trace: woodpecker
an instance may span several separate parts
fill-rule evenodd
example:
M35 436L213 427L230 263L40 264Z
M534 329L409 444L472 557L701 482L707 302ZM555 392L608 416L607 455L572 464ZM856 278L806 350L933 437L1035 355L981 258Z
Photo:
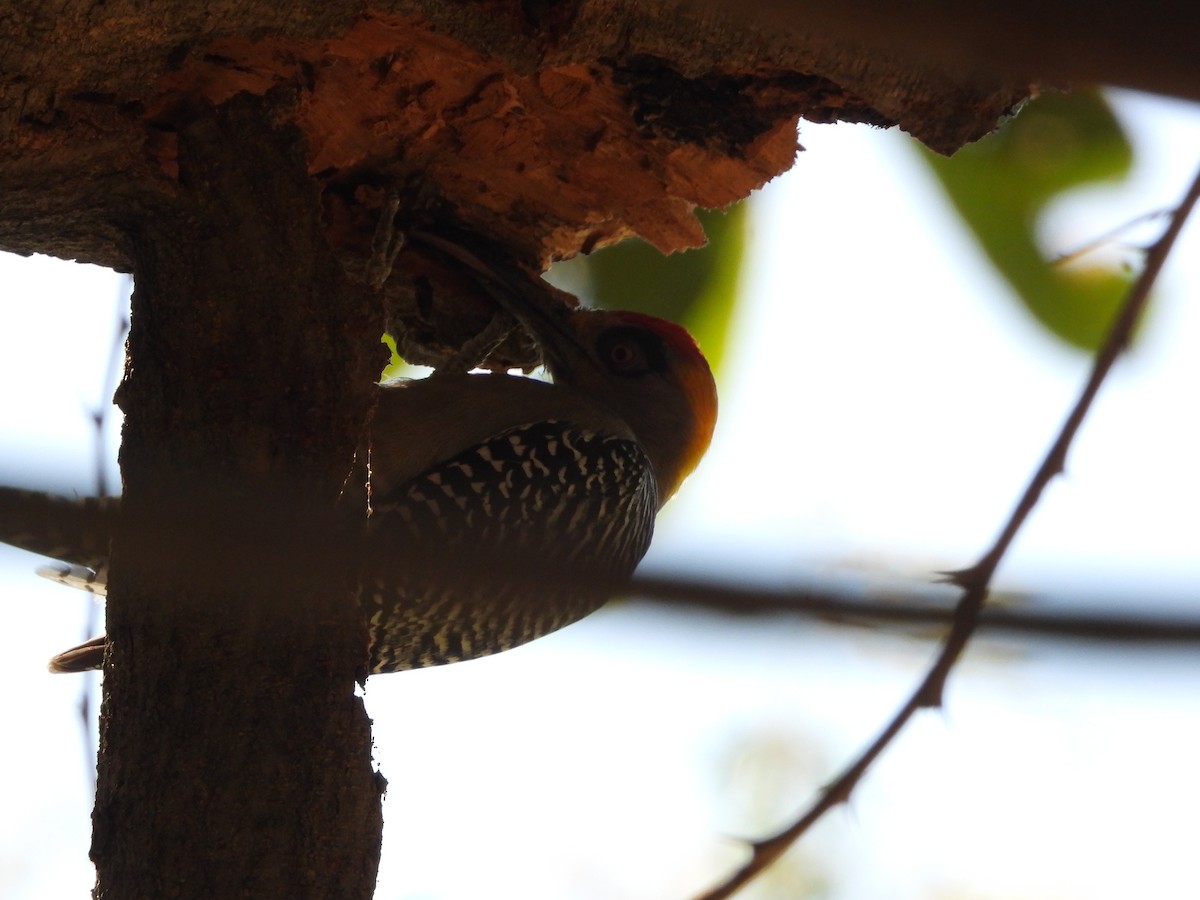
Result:
M359 601L368 625L371 673L376 674L470 659L509 649L569 624L597 609L626 582L650 545L656 514L703 457L712 437L718 402L709 364L688 332L669 321L633 312L569 309L540 302L528 289L469 256L464 260L489 280L488 289L533 337L552 381L497 373L437 373L426 378L380 385L369 448L369 511L362 534ZM22 539L6 533L3 540L64 558L67 564L42 573L102 594L104 560L93 537L76 542L86 550L68 554L61 534L33 540L27 527ZM103 636L53 658L52 671L81 671L102 664ZM111 523L114 508L90 500L88 524Z

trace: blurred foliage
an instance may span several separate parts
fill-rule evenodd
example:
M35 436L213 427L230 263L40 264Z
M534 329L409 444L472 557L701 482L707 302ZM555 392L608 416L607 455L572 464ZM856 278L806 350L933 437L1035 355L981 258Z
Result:
M747 203L743 201L723 211L696 211L709 239L705 247L666 256L640 239L633 239L557 265L552 269L553 281L568 290L587 296L595 305L611 309L631 309L669 319L684 325L696 338L715 371L720 365L736 301L738 281L747 238L749 212Z
M783 729L764 724L732 738L716 771L720 780L717 789L718 817L726 833L758 838L773 834L793 820L805 799L818 790L822 774L829 771L824 742L819 736L798 731L793 725ZM834 893L836 879L826 856L834 849L828 845L813 847L811 841L800 841L737 895L745 900L819 900Z
M385 332L380 341L388 347L390 354L390 362L382 371L380 381L385 382L410 375L413 369L398 355L395 339L391 334Z
M1134 275L1121 265L1096 263L1056 265L1046 260L1037 246L1036 231L1039 217L1046 207L1074 188L1121 181L1132 165L1132 147L1104 98L1097 91L1079 91L1070 95L1048 94L1030 102L998 131L946 159L924 150L920 151L997 270L1007 279L1026 308L1051 332L1073 347L1090 351L1098 347Z

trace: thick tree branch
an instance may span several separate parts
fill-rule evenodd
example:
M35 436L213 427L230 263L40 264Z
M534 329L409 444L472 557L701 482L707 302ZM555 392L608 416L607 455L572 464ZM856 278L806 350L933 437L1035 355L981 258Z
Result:
M0 170L0 247L19 252L48 252L118 267L129 266L117 221L131 202L148 201L170 185L176 153L175 119L200 104L218 104L240 92L292 91L301 99L288 115L307 138L309 175L326 190L328 226L336 246L352 254L365 254L377 217L372 192L390 184L422 184L441 213L534 264L570 256L636 234L667 252L704 241L693 207L724 207L792 165L798 119L899 124L937 150L949 152L982 135L1028 94L1028 83L980 78L838 45L822 37L761 28L743 17L719 23L682 1L586 0L563 4L504 2L485 7L454 0L393 0L365 6L349 0L296 0L285 5L209 0L198 15L193 4L166 1L151 8L132 0L66 10L42 0L0 0L6 40L0 43Z
M1076 84L1110 84L1200 100L1200 69L1196 65L1195 35L1200 34L1200 6L1187 0L1159 0L1134 6L1071 0L1007 0L1003 2L935 0L899 3L882 0L731 0L695 0L796 36L818 35L922 66L934 65L944 70L1064 86Z

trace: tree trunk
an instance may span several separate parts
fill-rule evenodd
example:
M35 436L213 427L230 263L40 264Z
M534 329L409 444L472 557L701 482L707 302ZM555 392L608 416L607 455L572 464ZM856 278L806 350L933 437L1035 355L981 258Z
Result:
M373 891L380 846L382 777L372 771L370 725L355 687L366 666L365 628L355 603L353 568L342 551L333 516L369 412L372 379L384 360L378 349L383 326L377 297L346 280L322 234L318 198L305 171L303 147L294 127L272 128L269 102L243 96L194 120L179 136L179 194L124 223L136 277L126 381L118 397L126 416L121 454L124 523L113 548L98 783L92 855L98 869L97 898L254 897L369 898Z

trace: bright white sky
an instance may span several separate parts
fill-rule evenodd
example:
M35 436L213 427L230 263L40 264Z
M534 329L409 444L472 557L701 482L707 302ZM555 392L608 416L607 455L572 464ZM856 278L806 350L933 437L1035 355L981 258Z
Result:
M803 127L806 154L759 198L741 316L722 385L722 420L713 453L665 515L648 566L783 583L816 573L914 576L970 563L992 537L1077 392L1087 362L1053 345L1005 295L900 135L852 127ZM382 770L390 781L381 898L685 898L738 858L720 835L762 831L782 822L870 736L911 686L930 652L926 643L781 618L759 623L623 605L527 648L488 660L371 681L367 692ZM1197 898L1195 810L1200 803L1200 673L1194 651L1135 651L980 642L952 682L946 714L919 719L846 811L838 811L804 843L790 873L847 900L1101 900ZM1120 366L1069 462L1000 574L1007 590L1070 592L1135 607L1193 609L1200 584L1200 436L1194 396L1200 377L1200 225L1192 224L1168 268L1155 314L1136 353ZM31 576L36 558L0 550L0 594L9 641L2 659L8 729L0 785L0 893L9 898L84 897L92 881L86 857L90 806L75 707L81 680L45 675L45 658L79 638L85 599ZM5 482L89 491L93 482L87 412L97 401L121 280L90 268L0 257L0 383L7 384L0 428L0 474ZM1195 107L1120 94L1119 113L1136 141L1138 172L1127 186L1080 196L1051 213L1044 232L1049 251L1069 248L1145 211L1176 203L1200 159L1200 114Z

